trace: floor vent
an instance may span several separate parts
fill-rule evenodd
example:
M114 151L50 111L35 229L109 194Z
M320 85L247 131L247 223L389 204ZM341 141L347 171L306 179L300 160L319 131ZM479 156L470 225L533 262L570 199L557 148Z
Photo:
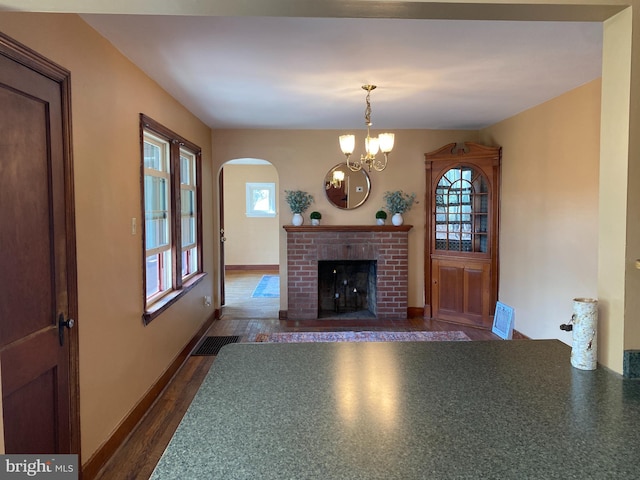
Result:
M204 340L192 354L194 356L213 356L217 355L222 347L229 344L239 342L240 336L207 336Z

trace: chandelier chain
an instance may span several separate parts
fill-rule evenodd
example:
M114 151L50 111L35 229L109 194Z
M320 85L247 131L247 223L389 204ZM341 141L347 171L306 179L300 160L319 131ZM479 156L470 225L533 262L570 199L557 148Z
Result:
M365 123L367 127L368 127L372 126L371 119L370 121L371 113L370 94L371 90L369 89L366 91L368 92L366 98L365 119Z

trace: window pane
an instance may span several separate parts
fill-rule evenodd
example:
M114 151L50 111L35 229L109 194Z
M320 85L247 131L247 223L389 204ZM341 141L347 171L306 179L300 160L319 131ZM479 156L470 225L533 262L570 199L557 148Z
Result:
M181 202L182 206L181 210L182 218L181 222L182 246L188 246L196 243L196 239L195 194L194 190L182 189L181 192Z
M182 256L182 276L184 277L189 274L189 253L191 253L187 250L188 251L183 251Z
M193 216L195 213L195 192L190 189L181 189L181 211L183 216Z
M182 276L184 277L188 275L197 271L197 248L194 248L183 251L182 258Z
M171 251L167 250L158 254L147 256L146 261L146 294L147 298L168 290L172 287L171 277L172 279L171 256Z
M182 248L196 243L196 228L195 217L182 217Z
M168 198L168 182L166 178L150 175L145 175L145 211L158 211L167 212Z
M265 212L265 213L270 211L269 194L270 193L268 189L256 189L251 193L253 194L252 203L252 210L257 211Z
M185 184L187 185L191 184L191 163L189 158L181 155L180 160L180 180L181 184Z
M168 182L166 178L149 175L145 175L144 181L145 187L145 217L146 249L152 249L169 245L169 221L168 198Z
M168 218L155 218L151 217L151 214L147 214L146 222L145 226L146 230L146 249L149 250L165 246L169 246L169 223Z
M162 163L161 160L161 150L159 146L154 144L149 143L145 141L144 144L144 168L159 170L160 172Z
M149 297L159 292L160 292L160 274L159 255L153 255L147 257L146 262L146 296Z

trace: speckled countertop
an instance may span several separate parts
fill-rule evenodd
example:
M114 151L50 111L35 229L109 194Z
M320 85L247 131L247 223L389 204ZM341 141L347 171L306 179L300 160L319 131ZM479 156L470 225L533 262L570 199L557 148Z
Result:
M405 479L635 479L640 477L640 380L627 380L601 367L594 371L580 371L570 366L570 347L554 340L519 341L256 344L232 344L222 349L151 478L155 480L198 479L292 479Z

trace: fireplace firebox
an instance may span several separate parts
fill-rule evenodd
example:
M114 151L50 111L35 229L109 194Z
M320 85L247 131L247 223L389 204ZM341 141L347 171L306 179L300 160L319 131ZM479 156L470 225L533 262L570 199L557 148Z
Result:
M345 261L318 261L318 318L334 317L339 318L376 318L376 261L368 260L349 260Z

